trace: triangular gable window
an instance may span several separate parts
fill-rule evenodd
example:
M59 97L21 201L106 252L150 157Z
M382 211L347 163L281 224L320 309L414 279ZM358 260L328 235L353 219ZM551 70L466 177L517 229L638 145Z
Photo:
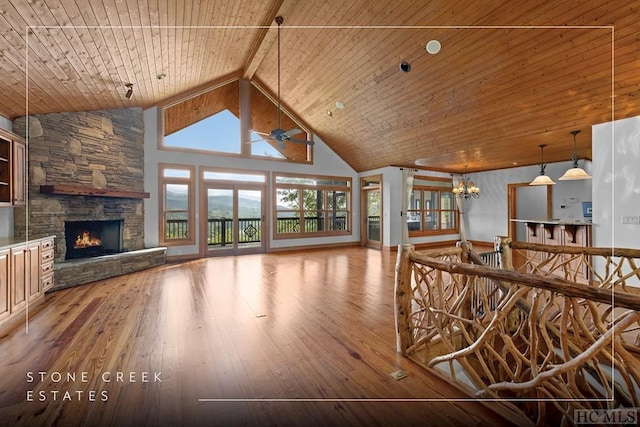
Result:
M310 162L312 149L304 144L285 142L284 146L271 138L266 137L277 125L277 105L252 83L251 88L250 122L248 126L260 133L249 130L249 142L242 139L240 118L240 85L238 79L228 83L166 107L164 111L164 138L161 145L169 149L203 151L248 157L257 157L299 162ZM291 118L286 112L282 112L282 126L288 129L302 129L304 128ZM311 134L303 130L297 138L308 138Z
M181 148L239 154L241 153L240 140L240 128L239 119L227 109L197 122L169 135L165 136L164 141L164 145L168 147Z

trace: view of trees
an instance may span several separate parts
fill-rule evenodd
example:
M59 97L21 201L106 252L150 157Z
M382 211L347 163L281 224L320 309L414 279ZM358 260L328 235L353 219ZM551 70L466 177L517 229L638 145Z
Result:
M275 234L313 233L327 231L347 230L348 222L349 192L337 189L336 186L345 186L345 181L324 181L319 184L315 181L306 182L307 178L292 177L290 182L276 188L277 217L275 223ZM233 237L233 189L208 189L208 207L207 218L209 219L208 238L210 244L227 243L231 242ZM240 238L242 242L244 232L247 241L255 241L262 233L262 218L264 214L259 196L251 197L252 190L238 190L238 215ZM185 237L187 233L188 203L186 188L182 189L178 184L173 188L167 187L166 199L167 215L167 238Z

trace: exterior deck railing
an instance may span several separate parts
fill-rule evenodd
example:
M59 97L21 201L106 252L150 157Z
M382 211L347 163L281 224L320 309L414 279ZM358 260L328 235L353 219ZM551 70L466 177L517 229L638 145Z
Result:
M224 246L233 243L233 219L229 218L221 218L217 219L208 219L207 244L210 246ZM261 242L263 237L263 230L261 218L238 218L238 243L254 243ZM172 238L184 238L188 237L188 221L185 219L171 219L166 221L166 234ZM300 218L295 217L277 218L277 233L282 234L291 234L300 233ZM304 232L313 232L325 230L325 224L326 220L322 217L306 217L304 220ZM329 219L330 230L346 230L346 217L334 217Z
M640 250L597 248L574 249L565 254L556 246L523 246L503 238L500 243L500 253L503 269L486 266L480 257L465 244L445 250L415 251L411 245L402 246L398 254L396 288L396 309L398 350L431 371L443 376L460 388L486 402L500 401L501 413L520 425L573 425L578 410L612 410L640 407L640 355L638 351L640 316L640 296L627 284L640 278ZM575 281L573 271L584 266L595 279L585 282ZM522 272L512 270L514 251L519 251ZM582 260L583 266L577 265L574 256ZM566 267L549 268L550 264Z

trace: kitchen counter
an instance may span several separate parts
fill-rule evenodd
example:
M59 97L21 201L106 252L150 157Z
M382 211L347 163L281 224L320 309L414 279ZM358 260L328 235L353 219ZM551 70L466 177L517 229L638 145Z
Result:
M0 249L8 249L29 243L33 243L55 238L55 236L47 236L45 237L26 240L14 238L0 237Z
M591 246L592 237L592 227L593 223L584 220L572 221L553 219L544 219L540 220L528 219L512 219L511 221L524 223L527 229L527 236L526 241L530 243L537 243L551 245L588 247Z
M574 221L555 219L511 219L510 221L514 222L531 223L543 224L556 225L577 225L575 226L581 225L590 226L594 224L589 220L574 220Z

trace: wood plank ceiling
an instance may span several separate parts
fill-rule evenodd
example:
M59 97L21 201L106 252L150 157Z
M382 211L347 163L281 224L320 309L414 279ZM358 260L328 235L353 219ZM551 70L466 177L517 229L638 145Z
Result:
M574 129L582 131L576 139L580 158L591 158L591 125L640 114L640 1L497 1L443 0L427 1L393 0L382 1L294 0L139 1L129 0L5 0L0 3L0 114L10 119L26 114L162 105L234 75L256 80L274 95L277 91L277 60L275 15L285 17L281 33L281 104L301 118L305 124L358 172L390 165L409 166L421 158L426 168L452 172L492 170L540 163L540 144L547 144L544 153L546 163L571 159ZM430 40L439 40L443 48L436 56L426 53L425 44ZM134 95L127 100L125 83L134 83ZM403 60L412 66L407 74L398 67ZM345 109L336 108L336 102L344 103Z

